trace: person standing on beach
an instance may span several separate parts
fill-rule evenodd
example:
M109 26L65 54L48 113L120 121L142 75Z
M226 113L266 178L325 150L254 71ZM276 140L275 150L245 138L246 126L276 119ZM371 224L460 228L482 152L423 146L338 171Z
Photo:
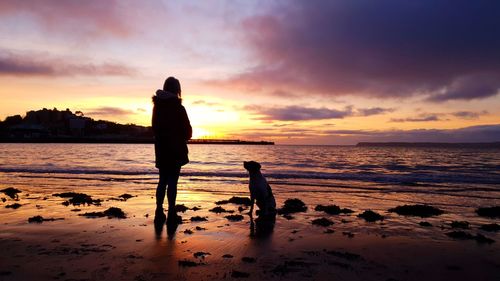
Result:
M156 91L156 93L152 98L153 102L152 125L155 138L155 156L156 162L155 166L159 169L159 180L156 192L156 205L155 219L164 220L163 204L166 191L168 200L168 213L169 217L176 217L175 206L177 191L177 185L181 167L189 162L187 142L192 136L192 128L181 98L181 88L179 80L173 77L168 77L165 81L163 88Z

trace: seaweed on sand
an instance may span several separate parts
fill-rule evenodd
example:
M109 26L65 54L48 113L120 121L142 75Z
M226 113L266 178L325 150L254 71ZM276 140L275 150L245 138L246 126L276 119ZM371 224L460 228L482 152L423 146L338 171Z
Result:
M5 206L5 208L8 208L17 209L22 206L22 205L18 203L13 203L15 204L10 204Z
M240 197L234 196L227 200L223 200L215 202L215 204L219 205L231 203L233 204L249 206L251 205L251 199L247 197Z
M335 205L317 205L315 208L316 211L322 211L328 214L333 215L337 215L342 213L346 214L353 213L354 211L350 209L346 208L340 208L339 206Z
M384 220L384 217L381 215L371 210L367 210L357 216L360 218L361 218L365 219L368 222L374 222L378 220Z
M200 258L204 259L207 255L212 255L208 252L204 252L200 251L201 252L197 252L192 255L196 258Z
M43 218L42 216L38 215L33 217L28 218L28 222L31 223L41 223L45 221L49 221L64 220L63 218Z
M423 227L432 227L432 224L426 221L422 221L418 223L420 224L419 225Z
M444 211L438 208L428 205L417 204L415 205L408 205L398 206L394 208L389 209L388 211L390 212L394 212L400 215L409 216L416 216L424 218L425 217L430 217L440 215L444 213Z
M10 187L0 190L0 192L1 192L8 196L12 199L18 199L18 193L21 193L22 191L18 189L11 187Z
M454 221L450 223L451 228L457 228L468 229L469 227L469 222L465 221Z
M125 193L119 196L118 197L122 199L124 201L126 201L131 198L136 197L132 195L127 193Z
M250 275L250 273L234 270L233 270L231 274L231 277L234 278L248 278Z
M183 213L187 211L188 209L189 211L189 208L183 204L178 204L176 205L175 206L175 211L177 212L181 212Z
M235 212L231 210L227 210L219 206L215 207L209 210L210 212L217 213L233 213Z
M82 193L69 192L66 192L62 193L57 193L52 195L55 196L63 198L68 198L70 199L62 203L63 205L67 206L71 204L75 206L76 205L86 205L84 204L91 205L95 205L99 206L101 204L102 200L98 199L94 199L89 195Z
M477 209L476 208L476 213L480 216L493 218L498 217L500 217L500 206L495 206L491 207L481 207Z
M243 220L243 216L241 215L229 215L224 217L230 221L239 221Z
M179 266L184 267L194 267L202 265L205 265L205 263L201 263L201 262L198 263L193 261L187 260L179 260L178 263Z
M482 243L481 244L485 243L490 244L495 242L495 240L489 238L481 234L473 235L469 233L462 231L452 231L445 234L451 238L459 240L474 240L478 243Z
M312 222L313 225L325 226L326 227L331 225L335 223L334 222L326 218L321 218L317 219L314 219Z
M126 218L126 214L119 208L115 207L111 207L106 210L102 212L88 212L83 214L79 214L79 216L84 216L88 218L95 218L102 217L115 218L124 219Z
M207 218L205 217L197 216L193 216L195 217L191 217L190 220L190 221L195 222L207 221Z
M304 202L299 199L295 198L293 199L288 199L284 202L284 206L280 209L278 211L279 214L287 214L300 212L304 212L308 209Z
M491 223L493 224L486 224L481 226L480 229L486 231L492 232L496 232L500 230L500 225L495 223Z

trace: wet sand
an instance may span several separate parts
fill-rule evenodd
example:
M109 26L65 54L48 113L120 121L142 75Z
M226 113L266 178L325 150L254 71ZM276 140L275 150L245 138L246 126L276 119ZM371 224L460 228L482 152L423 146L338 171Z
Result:
M474 217L473 209L468 215L446 214L429 218L405 217L382 210L376 210L385 217L383 221L368 222L356 216L369 208L361 203L347 205L340 199L336 201L331 198L301 198L299 194L277 194L277 202L280 207L287 198L299 198L306 203L308 211L290 214L293 218L277 215L275 225L252 223L245 206L228 203L220 206L236 215L243 215L242 221L233 221L226 218L229 213L216 213L208 211L216 206L215 201L228 199L233 195L216 195L206 192L180 190L178 202L191 209L179 213L183 224L155 227L153 189L130 191L115 189L110 190L34 189L21 191L17 200L0 193L0 214L1 218L0 233L0 280L218 280L222 279L267 280L500 280L499 233L479 230L480 225L487 223L499 223L498 218L479 218L471 223L468 229L451 228L450 222L458 217ZM66 199L52 194L69 191L82 192L102 201L100 205L63 206ZM474 240L456 240L445 235L452 231L464 231L473 235L480 234L497 241L493 243L481 243ZM102 217L88 218L79 214L104 211L111 207L121 208L128 218L123 219ZM313 210L317 204L338 204L343 208L351 208L353 213L333 215ZM313 225L312 220L326 218L334 223L329 226ZM28 219L38 215L50 221L28 223ZM135 196L121 202L118 196L126 192ZM430 221L431 227L419 226L420 221ZM14 203L22 204L18 209L5 208ZM207 218L203 221L191 221L192 216ZM247 196L244 192L236 195Z

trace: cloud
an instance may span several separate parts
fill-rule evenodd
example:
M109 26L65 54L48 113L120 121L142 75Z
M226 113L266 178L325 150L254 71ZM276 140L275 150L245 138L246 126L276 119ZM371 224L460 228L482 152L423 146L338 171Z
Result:
M374 107L372 108L367 108L357 109L359 117L360 116L369 116L383 114L393 112L396 110L392 108L384 108L378 107Z
M466 111L461 111L450 113L454 116L463 119L471 120L473 119L477 119L481 116L489 114L489 112L485 110L483 111L478 112Z
M243 108L263 116L256 119L263 120L269 120L292 121L310 120L331 119L341 119L348 116L352 116L353 112L351 107L347 107L343 110L330 109L326 108L314 108L297 106L275 107L266 107L254 105L250 105Z
M219 86L277 95L285 94L328 96L352 95L387 98L419 96L435 102L479 99L497 95L500 87L500 16L500 2L485 0L469 1L433 0L411 1L388 0L376 1L363 0L357 1L335 1L325 0L305 1L280 1L258 15L246 19L242 24L244 37L255 62L250 68L236 75L212 83Z
M2 50L2 54L0 54L0 75L29 76L72 76L76 75L93 76L131 76L137 73L136 71L125 65L118 63L106 63L96 64L87 62L83 63L77 62L70 62L70 58L58 58L43 54L15 54L8 51Z
M444 119L443 116L453 116L462 119L470 120L477 119L481 116L489 114L488 110L478 112L468 111L460 111L449 113L421 113L415 117L397 118L391 118L390 121L392 122L396 122L400 123L405 122L420 122L441 121L445 121L450 119Z
M86 115L90 117L95 116L123 116L127 115L134 114L134 111L121 108L117 107L103 106L104 107L100 107L89 109L89 111L85 112Z
M444 120L439 117L443 115L444 114L434 113L421 113L423 114L419 114L417 117L397 118L393 118L389 121L394 122L400 122L398 123L405 122L422 122L439 121Z
M272 106L246 105L243 109L254 113L259 116L256 120L275 121L299 121L312 120L335 119L341 119L354 116L368 116L380 114L393 111L393 109L376 107L372 108L356 109L352 106L346 106L343 110L325 108L325 107L320 108L296 106L286 106L282 107Z
M197 100L192 102L193 105L199 105L212 106L216 106L220 105L220 103L212 102L208 102L204 100Z
M3 0L0 3L0 15L11 15L29 17L35 21L37 25L50 32L62 32L67 35L71 35L89 37L128 37L137 31L137 23L141 20L146 20L159 10L163 10L154 7L163 4L151 1L87 0L83 2L78 0L31 0L27 1Z
M256 129L252 130L243 130L236 136L240 138L262 139L275 140L279 143L339 144L355 144L359 142L446 142L451 143L462 142L466 143L473 142L500 142L500 124L492 124L453 129L426 129L404 130L317 130L305 129L289 130L285 128L273 130Z

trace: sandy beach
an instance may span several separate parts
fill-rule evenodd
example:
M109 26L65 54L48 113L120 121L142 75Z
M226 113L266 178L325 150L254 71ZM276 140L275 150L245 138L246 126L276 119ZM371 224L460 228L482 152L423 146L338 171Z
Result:
M469 229L452 228L450 224L458 215L447 213L429 218L402 216L384 210L385 206L374 207L352 202L340 196L335 200L321 195L305 198L298 194L291 198L288 194L277 194L277 204L281 207L286 199L298 197L307 205L307 211L277 216L274 227L251 222L246 206L230 203L216 205L216 201L227 199L234 195L249 196L243 192L223 195L180 189L178 203L190 209L178 213L182 218L182 224L167 227L164 223L159 228L154 225L154 209L153 188L135 192L127 201L118 196L128 192L115 187L111 190L91 189L77 191L91 196L98 204L83 205L63 204L68 199L53 195L76 190L66 188L58 190L34 188L21 190L16 200L2 193L0 236L0 280L215 280L226 279L265 280L493 280L500 278L500 258L498 242L451 238L446 233L463 231L472 235L480 234L498 241L498 233L479 230L480 225L497 222L498 219L478 217L471 208ZM106 210L111 207L120 208L127 215L125 219L103 217L87 218L81 214ZM355 211L348 214L331 215L314 209L319 204L335 204ZM356 216L370 207L385 217L382 221L368 222ZM314 225L313 221L322 217L334 223L329 226ZM239 221L229 220L226 216L241 214L244 218ZM28 222L28 219L38 215L44 218L43 222ZM231 213L215 213L210 210L218 206ZM16 203L22 205L15 209L6 206ZM420 226L421 221L428 221L432 226Z

